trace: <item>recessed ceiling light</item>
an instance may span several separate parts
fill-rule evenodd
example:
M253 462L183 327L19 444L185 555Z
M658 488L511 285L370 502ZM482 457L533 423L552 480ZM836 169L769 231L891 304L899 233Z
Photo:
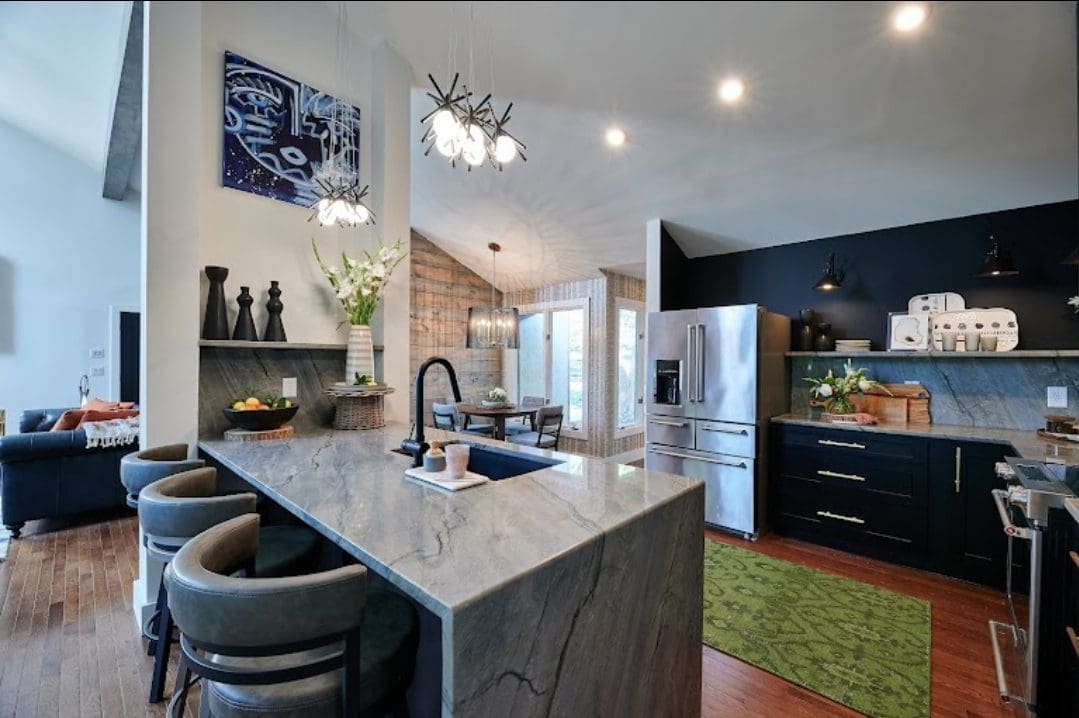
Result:
M611 127L606 131L605 138L607 144L613 147L620 147L625 144L627 137L625 131L617 127Z
M718 91L719 96L722 101L728 104L734 104L738 102L743 98L745 90L745 86L742 80L736 77L730 77L725 79L720 83Z
M929 8L927 3L905 3L896 9L892 17L892 23L896 30L906 33L912 32L922 26L927 18L929 13Z

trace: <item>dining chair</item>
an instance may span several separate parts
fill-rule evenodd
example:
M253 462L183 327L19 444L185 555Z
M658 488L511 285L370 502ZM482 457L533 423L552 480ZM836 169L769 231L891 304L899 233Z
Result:
M529 432L535 430L530 416L521 417L521 422L511 422L506 424L506 435L510 436ZM543 407L549 403L547 399L543 397L533 396L523 396L518 406L523 409L537 409Z
M455 404L449 403L432 403L432 410L435 427L443 430L473 434L479 436L488 436L492 434L494 429L494 425L471 425L467 418L462 415Z
M541 407L536 414L535 431L520 433L507 438L510 442L522 445L557 450L563 421L563 407L559 405Z

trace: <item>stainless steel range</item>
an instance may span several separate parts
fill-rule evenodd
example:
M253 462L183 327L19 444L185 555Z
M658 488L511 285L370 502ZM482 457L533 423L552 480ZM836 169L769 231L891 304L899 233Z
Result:
M1008 489L994 489L992 493L1004 530L1008 537L1007 604L1011 619L1009 623L989 621L1000 696L1005 701L1018 701L1031 713L1038 713L1040 681L1039 663L1045 654L1042 644L1045 623L1043 613L1046 600L1044 574L1047 564L1045 551L1046 537L1051 528L1051 515L1054 509L1063 509L1067 498L1079 495L1079 467L1025 460L1009 457L1006 464L997 464L997 473L1009 482ZM1016 609L1012 569L1015 538L1029 542L1029 558L1030 570L1028 606L1025 613Z

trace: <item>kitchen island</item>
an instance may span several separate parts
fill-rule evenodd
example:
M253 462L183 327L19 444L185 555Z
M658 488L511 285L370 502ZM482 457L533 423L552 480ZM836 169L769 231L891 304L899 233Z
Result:
M440 681L439 700L411 707L415 715L504 716L616 715L620 716L695 715L700 714L704 487L699 480L467 436L467 441L517 455L557 461L554 465L454 493L403 476L411 458L393 452L409 428L389 423L385 429L353 432L321 431L279 442L200 441L200 453L248 483L421 605L433 617L441 647L440 676L417 674L417 681ZM431 430L427 439L451 439L459 436Z

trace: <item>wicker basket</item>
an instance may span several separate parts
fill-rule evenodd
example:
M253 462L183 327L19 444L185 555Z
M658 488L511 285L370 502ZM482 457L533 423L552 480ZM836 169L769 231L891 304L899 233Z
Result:
M327 391L326 394L335 398L336 407L333 425L336 430L364 430L381 428L385 426L384 410L384 395L392 393L394 389L384 388L362 393L351 393Z

